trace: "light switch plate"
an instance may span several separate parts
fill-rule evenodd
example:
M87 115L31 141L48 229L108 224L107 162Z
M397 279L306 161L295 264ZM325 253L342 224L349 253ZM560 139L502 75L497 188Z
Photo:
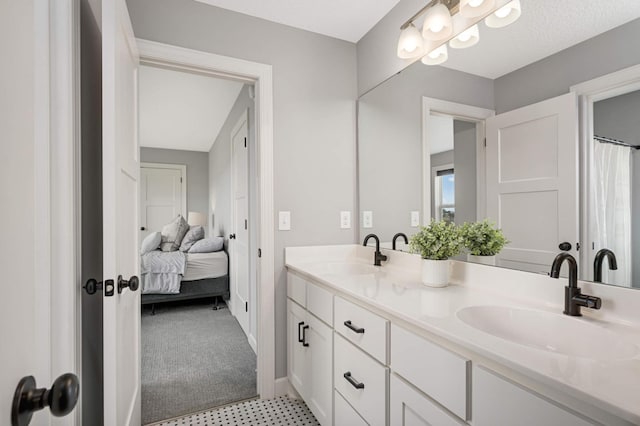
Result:
M280 211L279 214L279 230L284 231L292 230L291 229L291 215L290 211Z
M363 211L363 228L372 228L373 226L373 216L372 211Z
M411 227L418 227L420 223L420 216L419 211L411 211Z
M351 212L349 211L341 211L340 214L340 228L343 229L350 229L351 227Z

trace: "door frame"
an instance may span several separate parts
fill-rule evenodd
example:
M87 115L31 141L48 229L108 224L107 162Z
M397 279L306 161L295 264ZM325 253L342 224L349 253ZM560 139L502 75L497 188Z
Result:
M583 247L591 240L588 218L589 207L591 202L591 194L588 190L588 181L591 173L590 166L591 154L590 145L594 135L593 124L594 103L609 98L640 90L640 65L635 65L630 67L583 82L577 84L570 87L570 92L574 92L578 96L579 158L579 191L582 195L579 203L580 233L579 238ZM593 278L593 266L590 260L590 250L586 249L579 252L580 276L582 280Z
M275 314L273 308L273 299L275 292L274 254L274 236L275 238L273 179L273 91L272 66L255 62L170 45L142 39L137 39L141 65L155 66L193 72L255 84L256 131L258 212L259 232L257 237L261 255L257 260L257 316L258 320L257 335L257 391L262 399L273 398L276 394L275 363ZM282 391L278 385L278 394Z
M182 190L181 199L181 211L184 218L187 219L188 210L187 209L187 166L183 164L156 163L148 162L140 162L140 169L145 168L167 169L180 170L181 174L181 192Z

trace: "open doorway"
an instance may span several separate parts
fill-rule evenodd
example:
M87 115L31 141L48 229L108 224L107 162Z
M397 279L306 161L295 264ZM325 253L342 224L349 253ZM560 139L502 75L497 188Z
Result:
M258 230L256 192L255 110L252 84L195 72L142 65L139 72L140 190L141 289L142 293L141 342L142 422L146 424L247 399L257 396L256 269L255 248Z

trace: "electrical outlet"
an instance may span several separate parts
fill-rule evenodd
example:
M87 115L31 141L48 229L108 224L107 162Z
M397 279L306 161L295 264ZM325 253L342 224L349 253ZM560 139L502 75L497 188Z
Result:
M279 214L279 230L284 231L292 230L291 229L291 213L288 211L280 211Z
M363 211L363 228L372 228L373 226L373 216L372 211Z
M340 228L343 229L350 229L351 227L351 212L349 211L341 211L340 214Z
M419 211L411 211L411 227L418 227L420 223L420 216Z

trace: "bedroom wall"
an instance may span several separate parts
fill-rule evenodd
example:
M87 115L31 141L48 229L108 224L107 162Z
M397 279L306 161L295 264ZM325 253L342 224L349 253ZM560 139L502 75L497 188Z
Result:
M208 213L209 189L209 165L207 152L202 152L155 148L141 147L141 162L186 165L187 175L187 211L194 211L204 213Z
M280 210L290 211L292 216L292 231L275 232L275 284L274 307L276 327L276 377L286 377L286 272L284 266L284 248L288 246L351 243L356 241L354 229L342 230L339 226L339 211L354 211L355 197L355 146L356 52L354 44L189 0L128 0L128 6L136 37L272 65L274 98L274 167L275 215Z

